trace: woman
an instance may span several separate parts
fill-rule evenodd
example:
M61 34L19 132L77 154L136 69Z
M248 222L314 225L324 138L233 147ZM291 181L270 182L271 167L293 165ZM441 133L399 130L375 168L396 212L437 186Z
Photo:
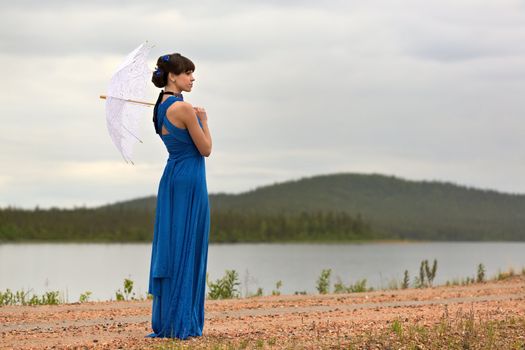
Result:
M157 87L162 88L155 106L153 120L156 131L166 146L169 157L159 184L152 250L148 293L153 294L152 321L152 333L147 337L165 337L185 339L191 336L202 336L204 321L204 308L207 258L210 221L204 157L208 157L211 153L212 143L205 110L183 101L182 91L190 92L193 86L195 66L191 60L179 54L162 55L157 62L157 68L153 74L152 81Z

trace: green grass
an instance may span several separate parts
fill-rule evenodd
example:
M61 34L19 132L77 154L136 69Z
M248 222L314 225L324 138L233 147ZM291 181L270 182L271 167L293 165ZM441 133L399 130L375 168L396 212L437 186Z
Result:
M0 291L0 306L13 305L57 305L65 302L64 296L58 291L48 291L41 295L31 294L30 290L26 291L22 290L12 291L8 288L4 292Z
M436 324L426 325L405 320L394 319L389 322L387 327L359 332L348 327L348 329L311 329L302 336L294 337L287 337L280 334L279 340L274 336L254 338L250 336L226 339L218 336L206 336L196 339L190 343L184 340L172 339L151 348L159 350L176 349L288 349L416 349L438 350L445 349L455 350L474 349L500 350L498 349L521 350L525 348L525 340L523 336L525 328L525 317L511 317L501 320L494 320L475 314L473 310L458 313L451 318L446 307L441 318Z
M31 290L26 291L22 289L17 291L13 291L8 288L4 291L0 291L0 306L15 305L55 305L68 303L68 301L64 294L59 291L48 291L41 295L31 294ZM130 279L126 278L123 283L124 291L119 290L115 291L116 301L133 300L144 300L144 296L137 296L133 289L134 282ZM80 294L78 302L82 303L89 302L91 297L92 291L86 291ZM151 299L152 297L149 293L146 298Z
M13 291L8 289L0 292L0 306L11 305L54 305L68 302L59 291L50 291L40 295L30 295L30 291ZM240 284L238 274L235 270L226 270L225 275L215 282L210 281L207 273L206 281L210 290L207 296L208 299L221 299L242 298L239 289ZM501 281L519 275L525 275L525 266L517 271L512 267L505 271L500 271L490 279L486 279L484 266L480 263L477 267L477 276L472 277L458 278L446 281L445 286L468 285L476 283L484 283L488 281ZM339 276L334 284L333 293L355 293L373 291L372 287L366 287L367 279L358 280L353 284L345 285ZM423 283L417 277L413 287L420 288L431 286L436 273L437 262L435 260L432 268L428 274L428 264L422 263L420 271ZM145 300L143 296L137 296L133 290L134 283L131 279L125 278L123 284L123 291L119 289L115 292L116 300ZM331 269L323 269L316 283L316 289L321 294L330 293L330 285ZM389 282L387 288L381 288L381 290L409 289L409 280L408 271L405 270L403 282L394 279ZM80 295L79 302L88 302L92 294L89 290ZM271 291L271 295L281 295L280 289L283 283L280 279L276 284L276 289ZM258 296L263 296L263 289L259 287L255 294L247 294L246 298ZM300 294L307 295L306 291L297 291L293 294ZM146 299L152 299L152 295L147 294Z

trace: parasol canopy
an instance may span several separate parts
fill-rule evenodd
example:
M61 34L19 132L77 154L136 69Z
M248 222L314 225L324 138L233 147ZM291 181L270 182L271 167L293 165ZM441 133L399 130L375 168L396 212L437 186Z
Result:
M152 72L148 67L146 62L147 57L153 46L146 41L130 53L118 67L112 77L108 86L107 95L99 96L106 99L105 109L106 113L106 123L109 134L113 142L123 157L125 161L134 164L131 159L134 145L138 142L142 142L139 137L139 123L144 114L144 108L155 104L142 101L145 93L147 83L151 76Z

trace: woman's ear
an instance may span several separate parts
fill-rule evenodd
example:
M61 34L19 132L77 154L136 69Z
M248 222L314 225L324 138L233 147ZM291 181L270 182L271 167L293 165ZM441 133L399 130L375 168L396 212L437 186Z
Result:
M175 83L176 77L176 75L174 73L170 72L168 74L168 80L172 82L173 83Z

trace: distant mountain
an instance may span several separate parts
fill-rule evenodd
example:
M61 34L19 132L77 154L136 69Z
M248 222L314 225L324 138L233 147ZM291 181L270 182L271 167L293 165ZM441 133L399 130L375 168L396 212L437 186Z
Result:
M316 176L260 187L250 191L238 194L210 194L210 201L212 210L220 213L231 212L247 215L253 214L269 216L286 213L293 214L321 212L344 212L353 216L360 215L369 223L373 229L384 237L407 239L450 240L525 240L525 195L503 193L492 190L477 189L447 182L431 181L415 181L377 174L342 173L338 174ZM111 204L103 207L107 209L126 209L154 211L156 204L156 196Z

